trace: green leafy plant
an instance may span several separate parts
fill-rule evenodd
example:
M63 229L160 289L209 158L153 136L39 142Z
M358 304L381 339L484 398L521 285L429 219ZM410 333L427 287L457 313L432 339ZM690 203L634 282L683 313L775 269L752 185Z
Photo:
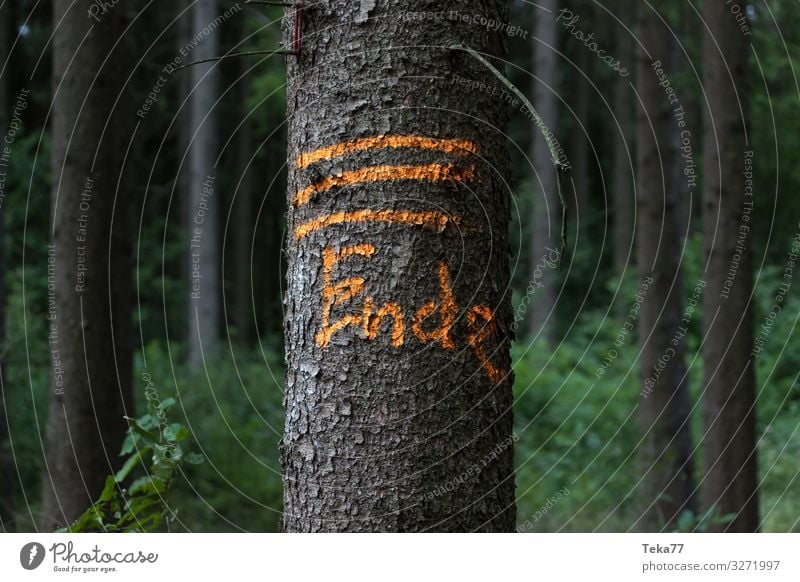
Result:
M696 514L691 511L684 511L680 516L673 531L676 533L705 533L709 532L712 526L723 526L732 522L736 518L736 513L722 514L716 506L713 506L701 514Z
M59 531L72 533L85 532L150 532L159 530L164 523L174 518L176 513L167 503L167 496L183 464L201 464L205 459L200 455L190 451L189 429L180 423L166 423L166 413L175 403L175 399L169 398L162 401L152 414L146 414L137 419L127 417L129 428L120 455L128 458L116 474L108 476L99 499L70 526ZM136 477L141 471L145 474Z

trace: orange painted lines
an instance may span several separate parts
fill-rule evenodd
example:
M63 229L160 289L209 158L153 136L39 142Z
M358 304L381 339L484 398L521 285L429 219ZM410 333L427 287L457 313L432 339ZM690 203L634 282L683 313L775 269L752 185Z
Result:
M334 225L361 222L383 222L417 226L436 231L441 231L450 224L460 225L460 219L438 211L379 210L362 209L358 210L332 213L308 221L298 226L295 231L295 238L300 239L316 231Z
M301 170L318 161L338 157L355 152L369 150L400 148L414 148L435 150L455 155L476 154L479 150L477 144L469 140L456 138L452 139L441 139L418 136L383 135L350 140L301 154L297 159L296 164Z
M407 180L419 180L461 182L471 180L475 171L471 168L460 168L450 164L434 164L414 166L401 165L397 166L382 165L380 166L366 167L344 172L339 175L331 176L313 184L299 192L294 201L294 206L300 206L309 202L315 194L333 188L359 183L368 183L384 181Z

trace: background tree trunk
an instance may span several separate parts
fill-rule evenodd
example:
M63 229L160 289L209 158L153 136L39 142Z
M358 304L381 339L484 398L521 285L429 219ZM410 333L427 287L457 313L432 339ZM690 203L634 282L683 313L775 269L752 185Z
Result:
M576 236L578 236L578 223L586 232L587 222L590 218L589 209L589 186L591 137L589 119L589 99L592 88L587 79L576 73L574 104L575 117L572 137L574 164L572 173L577 193L577 201L570 201L576 205L574 212L576 219ZM578 67L586 73L591 78L589 53L581 46L578 56Z
M633 244L635 202L633 192L633 174L632 161L636 161L636 153L634 149L634 134L633 95L631 83L634 79L633 74L626 77L619 75L615 83L614 110L620 127L611 128L614 139L613 201L614 231L614 261L615 273L621 274L630 260L636 259ZM618 57L622 66L632 72L635 56L633 31L629 32L621 28L616 31ZM631 26L631 13L634 7L630 0L618 0L618 13L625 23Z
M647 3L638 3L639 36L645 47L638 48L637 85L641 102L638 112L637 164L638 168L638 267L641 280L652 278L639 318L639 331L642 350L640 365L641 390L639 404L639 417L642 439L640 450L642 481L639 488L642 511L637 524L645 531L671 525L685 510L693 510L693 492L692 447L689 420L689 400L685 374L684 341L679 332L683 316L682 301L682 281L677 223L678 193L671 171L674 154L672 136L673 110L664 87L660 86L659 69L669 78L667 67L671 54L672 34ZM660 60L660 67L653 66Z
M752 187L747 191L744 174L746 153L750 148L746 133L749 114L749 101L746 68L750 49L730 9L737 5L744 15L747 4L736 0L728 3L705 0L704 17L708 27L704 44L704 82L708 103L705 109L703 230L708 282L704 302L705 338L703 345L705 380L703 412L706 435L703 452L704 461L703 500L705 508L715 507L720 516L734 515L729 524L715 524L712 529L739 532L754 532L759 526L756 470L755 399L755 381L751 358L753 331L751 297L753 285L751 239L750 227L753 207Z
M54 0L53 77L52 162L54 231L48 273L54 288L54 314L48 324L53 368L43 480L42 530L51 530L71 522L94 501L102 489L106 476L115 469L126 426L123 415L131 415L132 338L131 303L131 192L124 189L128 179L123 170L123 159L128 143L127 129L135 113L114 103L122 89L130 65L121 40L126 26L123 8L108 10L99 24L87 16L90 0Z
M555 285L553 269L539 269L542 259L551 255L546 248L558 249L561 224L556 182L557 176L546 141L543 137L539 128L532 124L532 155L535 171L533 188L536 193L533 203L531 221L534 226L534 234L532 239L529 272L532 280L537 271L537 282L541 285L532 299L529 322L529 331L532 335L542 332L552 343L555 338ZM534 52L533 67L535 78L532 83L533 104L537 109L544 123L554 133L558 127L558 109L557 50L558 36L556 19L558 7L558 0L544 0L537 3L538 8L534 8Z
M285 432L282 444L284 475L284 528L288 531L513 531L515 524L510 360L509 355L511 316L507 232L510 215L505 134L507 119L502 100L488 91L464 89L466 80L502 85L468 53L447 48L464 44L488 56L504 54L504 35L460 23L417 18L404 1L360 2L333 0L306 9L302 56L288 58L289 148L289 213L286 342L287 371ZM448 4L448 9L506 22L506 3L501 0L460 0ZM285 43L291 47L293 16L285 26ZM338 143L341 148L308 155Z
M238 168L236 175L239 182L235 203L236 217L234 228L235 253L234 268L234 324L238 341L244 344L249 344L253 336L255 314L253 309L252 246L254 234L254 215L251 176L253 168L248 166L253 150L252 128L253 119L249 119L239 128L238 139ZM250 92L250 71L251 63L246 59L241 59L239 74L243 75L240 79L240 115L243 120L248 114L248 99ZM242 26L243 39L247 29Z
M202 359L218 351L221 292L220 285L220 257L217 179L214 166L218 150L217 114L214 105L218 97L219 66L215 63L191 66L191 94L189 98L189 120L190 134L188 179L189 203L188 229L190 238L189 261L189 363L194 367L201 365ZM203 34L202 39L192 53L192 59L197 61L219 57L219 31L213 24L219 15L216 0L197 0L192 9L192 36Z
M13 517L13 478L14 472L13 457L9 438L10 430L8 415L8 403L9 393L6 389L5 380L6 318L6 302L5 277L6 271L5 248L5 238L6 208L0 204L0 532L10 532L14 530ZM10 0L0 4L0 136L5 137L9 125L10 117L9 113L12 108L10 74L11 70L10 55L10 48L13 37L13 18ZM6 174L4 181L7 189L8 167L2 167L0 171Z

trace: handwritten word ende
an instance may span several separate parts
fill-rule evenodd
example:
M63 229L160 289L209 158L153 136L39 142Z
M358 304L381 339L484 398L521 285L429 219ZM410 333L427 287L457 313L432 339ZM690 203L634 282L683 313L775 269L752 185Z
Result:
M346 259L358 256L368 260L376 254L373 244L366 243L340 248L325 247L323 254L322 326L315 338L318 347L327 348L335 334L351 326L359 329L367 340L377 340L384 318L392 317L390 342L392 346L399 348L405 344L407 333L407 319L400 305L394 302L378 305L374 297L363 294L366 282L363 277L351 277L334 281L333 272L335 266ZM445 350L455 350L456 346L452 331L459 311L451 285L449 268L446 262L441 261L438 268L439 298L426 303L417 311L410 324L411 332L420 341L437 343ZM494 312L486 305L474 305L466 312L467 330L467 342L489 378L496 383L501 382L507 374L491 362L489 343L497 334L497 326ZM332 309L352 301L363 295L363 305L360 313L351 313L333 321ZM438 326L431 328L428 320L438 314Z

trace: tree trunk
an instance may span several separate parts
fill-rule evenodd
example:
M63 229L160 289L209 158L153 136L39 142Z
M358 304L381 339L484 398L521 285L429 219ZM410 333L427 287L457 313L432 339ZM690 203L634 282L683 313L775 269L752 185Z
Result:
M535 279L538 284L535 295L532 299L529 322L529 331L532 335L542 333L552 343L555 339L555 284L553 270L540 268L543 258L551 255L547 248L558 249L561 225L556 179L556 169L553 164L547 142L543 137L539 128L532 124L532 155L535 171L533 188L536 193L531 218L533 229L529 270L531 280ZM558 8L558 0L542 0L535 9L535 38L533 67L535 78L532 83L533 103L547 128L555 133L558 127L557 76L558 25L555 21Z
M699 91L699 87L693 91L695 85L686 83L680 90L680 102L684 112L686 122L684 129L677 124L672 124L673 148L676 153L672 162L673 181L679 191L679 203L677 211L678 230L681 244L693 234L692 226L693 210L692 206L695 202L694 189L693 180L685 175L686 161L681 153L685 131L690 131L690 139L697 133L696 100L695 96ZM677 14L676 23L673 28L674 32L679 35L677 42L673 42L671 47L670 70L679 74L687 65L687 59L692 59L693 55L689 51L691 40L698 33L694 25L696 18L692 11L691 4L683 4ZM683 53L687 50L688 56Z
M282 447L285 531L513 531L515 524L510 346L509 244L510 195L505 185L509 161L505 142L506 112L498 95L502 85L468 53L448 47L462 44L490 57L504 55L503 34L421 17L400 0L353 2L335 0L311 5L305 12L302 55L288 58L289 160L288 288L286 298L286 424ZM447 9L505 22L508 14L503 0L462 0L449 4ZM286 45L292 46L294 17L290 9L285 28ZM486 83L498 91L465 88L474 81Z
M14 530L13 517L13 483L14 467L10 439L10 427L8 415L8 393L5 387L6 312L5 275L5 220L6 210L3 203L0 207L0 532L10 532ZM9 60L12 37L12 18L10 2L0 3L0 72L0 135L5 136L10 122L10 113L12 106L10 92L10 80L11 64ZM4 162L0 167L0 193L6 195L8 166Z
M752 186L746 182L744 172L753 162L746 134L749 112L747 75L748 43L739 28L732 11L737 6L743 15L747 4L737 0L727 3L705 0L704 17L709 28L704 45L704 82L707 99L704 148L704 237L708 283L704 303L705 337L703 345L705 378L703 412L706 435L703 452L704 461L703 502L706 509L714 507L720 516L734 516L730 523L715 523L711 529L719 531L752 532L759 526L757 491L755 417L755 382L751 354L753 339L751 296L753 287L751 233L753 202Z
M219 69L216 63L191 66L191 94L189 98L189 120L190 134L188 183L189 203L188 229L190 238L189 245L189 361L192 367L200 367L203 358L217 353L219 340L220 298L220 246L218 238L218 189L215 162L218 151L216 101L218 97L218 85ZM192 35L204 35L192 55L192 59L197 61L216 58L219 54L218 28L213 24L218 15L216 0L197 0L192 9Z
M253 306L253 280L251 276L254 257L251 252L254 234L254 213L252 197L252 184L250 178L253 168L249 166L253 148L253 144L251 127L253 122L251 117L238 129L238 160L237 173L238 187L235 201L236 217L234 227L234 247L235 251L234 264L234 325L238 341L245 345L252 341L255 317ZM248 114L247 102L250 92L250 76L249 69L252 63L246 59L241 59L240 72L240 113L243 120Z
M92 1L54 1L53 71L54 96L52 125L53 237L48 261L49 327L52 375L43 482L42 529L49 530L66 525L86 509L99 495L107 475L115 469L126 426L123 415L131 415L132 337L131 301L132 279L131 193L124 186L129 179L123 172L123 159L128 142L130 121L134 116L124 101L114 104L123 87L130 61L123 49L124 9L109 10L99 23L87 16Z
M633 93L631 86L634 76L620 76L616 79L614 101L615 113L619 126L612 129L614 147L613 194L614 261L615 273L622 274L627 265L636 257L633 248L634 240L634 216L635 202L633 194L633 171L632 164L636 154L634 148L634 132ZM633 33L620 28L617 32L617 57L625 68L632 69L632 64L635 57ZM618 0L619 15L626 23L630 23L629 19L633 6L630 0Z
M682 290L681 257L677 225L678 193L671 171L673 157L672 126L675 122L673 106L662 83L671 81L665 67L670 58L671 32L646 3L638 3L639 37L644 44L637 54L637 88L641 101L638 120L637 160L638 172L638 267L641 280L652 278L640 313L639 330L642 347L640 367L641 390L639 404L639 416L642 439L640 450L642 481L639 488L642 511L637 522L640 529L653 530L671 526L685 510L694 510L693 491L692 447L689 420L689 401L685 372L683 327Z
M571 187L567 189L570 200L570 204L575 206L573 213L575 220L575 237L588 236L587 222L590 218L589 209L590 159L591 136L589 126L589 120L590 94L593 89L590 83L594 66L595 57L582 45L578 44L575 58L577 69L584 74L574 71L572 102L573 100L574 116L571 140L572 144L573 168L571 172L577 195L577 199L572 199ZM579 3L575 14L583 14L585 20L596 22L594 12L589 5ZM582 228L583 232L578 232L578 225Z

